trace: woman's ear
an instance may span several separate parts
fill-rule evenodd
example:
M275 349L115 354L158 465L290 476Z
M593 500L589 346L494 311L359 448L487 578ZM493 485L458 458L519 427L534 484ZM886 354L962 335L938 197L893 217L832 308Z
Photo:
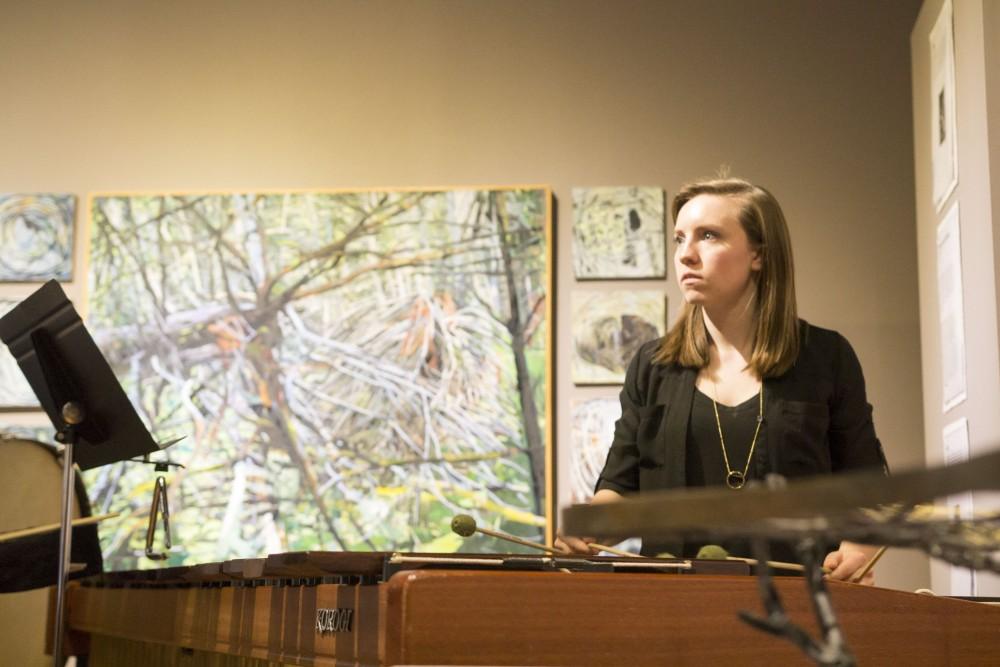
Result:
M762 268L763 259L762 261L762 248L758 247L753 251L753 256L751 265L751 269L755 271L760 271Z

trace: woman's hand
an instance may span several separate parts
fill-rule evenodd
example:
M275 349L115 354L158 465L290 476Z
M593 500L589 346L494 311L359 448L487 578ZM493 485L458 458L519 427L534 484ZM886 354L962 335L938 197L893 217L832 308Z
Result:
M828 554L824 561L823 566L831 571L827 576L832 580L852 581L858 572L865 567L878 551L878 547L853 543L844 541L838 550ZM858 583L870 586L874 585L874 569L870 569Z
M593 555L594 551L588 545L597 541L595 537L580 537L568 536L558 532L553 546L567 554L574 554ZM599 504L617 501L621 499L622 495L610 489L602 489L597 491L591 500L589 504Z
M591 555L595 552L588 546L591 543L596 542L596 538L590 537L576 537L557 534L554 543L554 547L567 554L574 554Z

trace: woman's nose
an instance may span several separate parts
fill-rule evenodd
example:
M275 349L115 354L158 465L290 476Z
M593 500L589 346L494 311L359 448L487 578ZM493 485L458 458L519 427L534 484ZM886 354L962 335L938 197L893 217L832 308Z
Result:
M684 242L680 242L677 246L676 253L679 261L686 266L690 266L697 263L697 254L692 243Z

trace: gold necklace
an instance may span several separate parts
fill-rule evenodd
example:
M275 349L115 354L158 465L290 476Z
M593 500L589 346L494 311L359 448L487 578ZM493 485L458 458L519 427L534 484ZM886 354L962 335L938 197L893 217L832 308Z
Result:
M712 398L714 412L727 474L726 481L727 486L732 489L739 489L744 486L761 425L763 421L763 409L764 391L762 382L759 394L759 411L755 430L745 466L742 472L732 469L730 465L725 444L715 396L718 396L717 385L713 379L714 396Z

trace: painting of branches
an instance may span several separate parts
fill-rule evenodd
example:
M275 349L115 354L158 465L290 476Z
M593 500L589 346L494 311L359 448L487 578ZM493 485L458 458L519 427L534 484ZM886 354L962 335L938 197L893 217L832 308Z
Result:
M550 256L551 194L542 189L120 196L92 198L88 327L157 440L187 436L164 453L186 466L168 475L175 548L169 563L184 564L307 549L433 551L509 549L488 540L464 544L448 528L454 513L472 513L481 524L537 540L545 534L549 493L551 362L549 354L551 279ZM143 534L155 472L141 463L124 462L87 472L95 512L120 511L123 517L100 530L108 568L143 567Z
M575 278L580 279L633 279L666 277L664 195L660 187L617 187L573 188L573 259Z
M0 282L26 282L43 281L51 279L70 280L72 275L73 230L75 219L75 196L59 194L32 194L0 193Z

